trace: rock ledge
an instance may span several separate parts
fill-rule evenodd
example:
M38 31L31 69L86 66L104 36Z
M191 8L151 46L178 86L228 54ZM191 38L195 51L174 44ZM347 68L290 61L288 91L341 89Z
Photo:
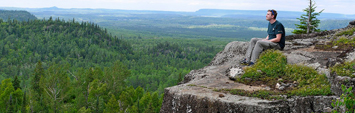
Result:
M321 43L325 44L338 32L353 27L349 25L347 28L340 29L317 33L305 36L301 35L297 35L287 36L286 48L284 49L283 54L287 56L287 62L291 64L302 64L313 68L319 72L327 75L332 86L331 88L335 95L333 96L314 96L300 97L296 96L282 100L266 100L258 98L235 95L228 93L218 92L215 90L226 89L241 89L250 91L260 90L270 88L263 86L252 86L239 83L230 80L226 75L230 74L231 70L235 73L232 69L239 66L238 62L242 59L247 48L247 42L237 42L237 41L227 44L223 51L219 52L214 58L208 66L198 70L193 70L185 76L184 80L176 86L166 88L163 102L160 113L202 113L206 112L211 113L276 113L293 113L330 112L332 108L331 104L333 100L336 100L341 93L341 89L339 92L339 85L345 80L333 74L330 74L328 67L332 66L337 63L355 59L352 57L355 52L344 53L344 51L323 51L315 49L314 45ZM350 85L354 85L355 83L347 84Z

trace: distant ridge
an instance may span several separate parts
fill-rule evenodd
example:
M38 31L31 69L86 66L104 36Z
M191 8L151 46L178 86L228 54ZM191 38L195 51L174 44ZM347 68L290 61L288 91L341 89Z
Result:
M55 6L47 8L40 8L43 9L55 10L59 9L59 10L61 9Z
M267 10L234 10L216 9L201 9L195 12L195 13L202 16L213 16L222 17L241 18L256 18L265 17L266 11ZM355 19L355 14L353 15L342 14L334 13L321 13L321 16L320 14L319 19ZM284 19L292 19L299 18L305 12L289 11L278 11L278 14L283 16L279 16L279 18Z
M24 8L4 7L0 7L0 8L8 10L25 10L35 14L48 12L49 11L54 14L87 14L91 13L100 14L109 14L107 13L114 14L174 14L192 16L214 17L240 18L257 19L264 18L265 14L266 14L266 10L240 10L218 9L201 9L194 12L172 11L168 11L146 10L134 10L112 9L102 9L80 8L72 8L68 9L64 8L59 8L55 6L51 7L45 8ZM321 15L317 18L322 19L355 19L355 14L351 15L350 14L328 13L321 13ZM283 15L278 17L280 19L295 19L300 17L305 12L297 11L278 11L279 15Z
M32 14L27 11L23 11L22 9L22 11L10 10L4 10L0 9L0 19L6 20L9 19L15 19L21 21L23 21L34 20L38 18L36 17Z

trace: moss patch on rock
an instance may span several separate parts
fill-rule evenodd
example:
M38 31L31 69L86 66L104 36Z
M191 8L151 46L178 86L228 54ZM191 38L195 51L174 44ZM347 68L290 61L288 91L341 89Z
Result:
M336 65L335 66L330 68L331 72L334 73L335 73L340 76L347 76L353 78L355 78L355 60L354 60L350 62L345 62L344 64L340 64Z
M325 75L318 74L315 70L309 67L300 65L293 65L287 64L286 56L283 55L281 51L275 50L268 50L263 52L255 65L251 67L245 68L245 74L235 80L238 82L243 83L249 85L267 85L273 89L265 92L265 91L251 92L255 95L264 95L269 94L269 96L276 95L298 96L323 95L332 95L330 88L330 84L327 79ZM276 83L297 83L297 86L292 87L288 87L286 90L280 91L275 88ZM258 94L262 92L264 94ZM263 98L268 98L267 96Z
M336 34L333 38L334 38L330 43L326 44L317 44L315 45L315 49L325 50L336 51L342 51L352 49L355 47L355 36L353 36L355 31L355 28L351 28L340 32Z
M355 30L355 28L352 28L338 33L335 35L337 36L350 35L350 36L354 34Z

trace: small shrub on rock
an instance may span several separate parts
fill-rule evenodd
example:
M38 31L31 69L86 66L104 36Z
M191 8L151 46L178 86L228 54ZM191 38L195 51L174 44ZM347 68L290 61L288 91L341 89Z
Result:
M341 106L345 106L346 108L346 112L344 113L354 113L355 111L355 97L353 92L352 91L352 87L347 88L343 85L341 86L344 93L339 97L341 98L335 101L337 102L333 103L332 104L332 105L334 108L332 112L335 113L339 113L337 112L341 110Z

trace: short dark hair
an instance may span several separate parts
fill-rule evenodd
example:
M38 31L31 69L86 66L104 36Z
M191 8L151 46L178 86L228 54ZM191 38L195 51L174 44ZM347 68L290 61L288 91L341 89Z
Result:
M277 15L278 14L276 10L272 9L267 11L272 13L273 16L274 14L274 19L276 19Z

